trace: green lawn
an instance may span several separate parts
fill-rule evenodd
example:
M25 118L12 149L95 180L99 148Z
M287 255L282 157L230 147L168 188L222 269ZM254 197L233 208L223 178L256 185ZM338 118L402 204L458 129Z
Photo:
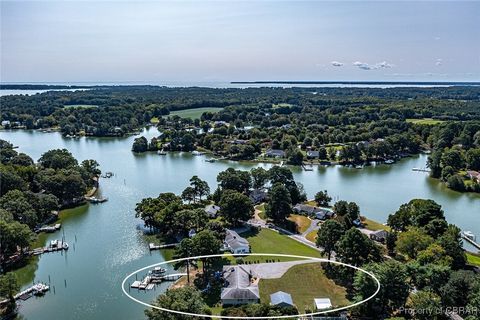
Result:
M318 230L314 230L310 232L306 235L306 239L315 243L316 242L316 238L317 236Z
M257 206L256 205L256 209L258 209L260 211L259 216L261 219L266 220L267 220L267 218L265 210L265 204L263 203L261 204Z
M406 119L406 122L415 124L424 125L435 125L444 122L443 120L437 120L429 118L425 118L421 119Z
M242 234L250 243L252 253L288 254L313 257L321 257L321 253L313 248L312 248L275 231L267 229L262 229L257 233L248 233ZM299 260L295 258L290 258L262 256L247 256L242 260L251 262L254 261L264 262L267 260L284 261Z
M474 254L467 252L466 254L468 263L473 265L480 266L480 255L478 254Z
M218 112L223 109L221 108L206 107L204 108L198 108L181 110L170 112L170 116L172 116L176 115L182 118L200 119L201 115L205 112L210 112L214 113Z
M391 228L388 226L382 224L373 220L371 220L367 218L364 219L366 220L362 220L362 222L365 228L372 231L382 230L391 231Z
M304 312L306 307L311 309L313 308L314 298L330 298L333 306L345 306L350 303L346 298L346 289L337 285L331 280L326 277L320 263L311 263L307 264L292 266L281 278L275 279L261 279L259 283L260 298L262 303L270 303L270 294L274 293L278 291L283 291L291 294L294 303L300 312Z
M305 216L294 214L292 214L288 217L288 221L289 220L296 223L297 227L297 231L301 234L306 231L309 227L312 221Z

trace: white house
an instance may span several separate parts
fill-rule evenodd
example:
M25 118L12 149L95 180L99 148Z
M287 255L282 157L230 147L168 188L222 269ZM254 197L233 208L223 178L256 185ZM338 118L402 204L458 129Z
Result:
M229 251L234 254L237 254L250 253L250 246L247 240L238 235L238 233L232 230L227 229L225 238L224 243L224 249L225 251Z

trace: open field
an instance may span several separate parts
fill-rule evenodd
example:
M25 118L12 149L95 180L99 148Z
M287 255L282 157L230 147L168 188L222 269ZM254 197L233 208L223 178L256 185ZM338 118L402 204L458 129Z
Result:
M292 214L288 217L288 221L289 220L296 223L297 227L297 231L301 234L305 232L309 227L312 221L305 216L294 214Z
M173 116L176 115L182 118L199 119L204 112L210 112L214 113L218 112L223 109L222 108L218 108L207 107L203 108L198 108L181 110L170 112L169 116Z
M281 291L291 294L294 303L300 312L304 312L305 308L313 308L313 298L330 298L333 306L344 306L350 304L346 297L346 289L337 285L331 280L326 277L320 263L311 263L293 266L280 278L276 279L260 279L259 286L261 302L266 303L270 303L270 294Z
M434 125L439 124L445 122L442 120L437 120L429 118L424 118L422 119L406 119L406 122L415 124L424 125Z

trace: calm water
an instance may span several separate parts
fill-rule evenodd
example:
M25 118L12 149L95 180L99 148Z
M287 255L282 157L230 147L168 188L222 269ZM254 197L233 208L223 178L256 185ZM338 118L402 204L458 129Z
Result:
M40 257L38 263L33 264L35 281L49 282L56 288L42 298L22 302L21 312L25 319L144 319L143 308L126 298L121 292L120 284L125 275L141 267L165 260L161 252L148 253L146 238L135 227L141 222L134 217L135 204L143 197L154 196L167 191L178 193L184 189L192 175L197 175L208 181L213 191L216 184L216 175L230 166L241 169L250 169L254 164L230 162L206 163L203 158L181 153L159 156L155 154L134 155L130 150L134 137L122 138L96 138L66 139L57 133L45 133L30 131L1 131L0 138L19 146L19 151L25 152L37 160L43 152L55 148L66 148L80 160L92 158L99 162L103 171L112 171L116 175L110 179L101 179L101 193L109 198L109 202L99 205L88 205L62 214L63 231L72 248L65 254L48 254ZM412 167L425 167L426 155L406 159L392 166L382 165L361 170L339 167L319 168L312 172L306 172L296 169L294 173L297 180L303 183L310 199L319 190L328 189L329 193L337 199L355 201L360 205L362 214L382 222L403 203L413 198L431 198L442 205L449 222L459 225L462 229L471 230L480 237L480 196L472 194L462 194L447 189L438 182L427 177L426 173L412 172ZM45 236L47 240L59 238L63 235L62 231ZM143 133L150 137L156 135L157 131L152 128ZM153 299L158 292L145 293L145 300ZM269 165L260 164L268 169ZM23 274L28 274L26 270L22 270Z

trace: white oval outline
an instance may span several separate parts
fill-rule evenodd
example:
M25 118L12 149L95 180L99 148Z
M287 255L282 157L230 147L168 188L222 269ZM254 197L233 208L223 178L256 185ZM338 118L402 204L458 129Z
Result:
M374 274L363 269L352 265L337 261L314 257L296 255L282 254L254 253L249 254L221 254L207 255L183 258L166 261L150 265L139 269L126 276L122 282L122 290L127 297L136 302L145 306L167 312L195 317L215 319L281 319L305 317L309 317L345 310L362 304L372 299L380 292L381 284ZM377 284L377 289L370 297L350 305L329 310L295 315L271 316L257 316L251 317L214 315L198 314L173 310L164 308L147 303L137 299L130 295L125 289L125 284L128 279L137 273L157 266L189 260L195 260L207 258L224 257L233 257L256 256L266 256L277 257L296 258L313 260L321 262L326 262L349 267L367 274L375 280Z

